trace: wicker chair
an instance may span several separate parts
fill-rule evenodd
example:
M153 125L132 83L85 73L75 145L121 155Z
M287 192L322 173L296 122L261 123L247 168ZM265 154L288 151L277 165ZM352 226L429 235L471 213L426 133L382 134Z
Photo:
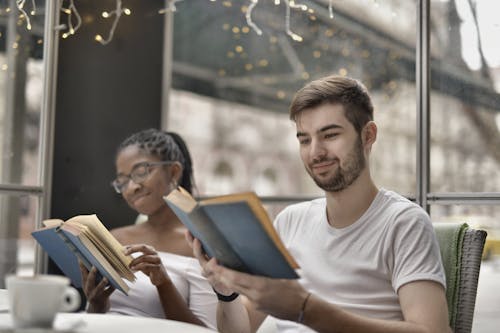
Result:
M478 281L482 255L485 241L487 235L485 231L473 229L464 223L433 223L439 243L446 276L447 287L446 294L449 310L450 326L455 333L471 333L476 298Z

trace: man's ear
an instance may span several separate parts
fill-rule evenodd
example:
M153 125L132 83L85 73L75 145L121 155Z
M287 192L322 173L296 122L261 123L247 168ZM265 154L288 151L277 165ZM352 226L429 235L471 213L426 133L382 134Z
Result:
M374 121L369 121L364 127L362 130L362 141L364 146L370 150L371 150L371 147L376 140L377 136L377 132L378 130L376 125Z

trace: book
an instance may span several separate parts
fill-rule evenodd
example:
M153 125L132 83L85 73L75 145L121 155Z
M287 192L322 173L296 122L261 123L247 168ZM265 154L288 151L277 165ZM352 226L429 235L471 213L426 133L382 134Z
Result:
M78 215L65 221L58 219L43 220L44 227L31 233L34 238L65 275L71 279L73 285L77 288L82 288L81 272L79 266L79 259L89 271L93 265L98 271L98 279L106 277L111 285L127 295L129 288L124 279L134 282L136 277L129 267L132 257L123 255L123 247L95 215Z
M266 211L257 195L253 192L240 193L221 196L197 202L186 190L180 188L169 193L164 200L195 238L199 239L206 254L210 257L215 257L219 263L226 267L250 274L278 278L294 279L299 277L295 270L299 267L280 239Z

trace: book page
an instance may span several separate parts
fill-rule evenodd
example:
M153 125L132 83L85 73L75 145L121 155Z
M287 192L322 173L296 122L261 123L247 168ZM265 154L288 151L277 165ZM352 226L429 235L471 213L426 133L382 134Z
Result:
M113 270L110 264L102 254L94 248L92 247L92 243L87 240L83 237L82 241L89 250L95 257L103 266L106 270L115 280L121 287L123 290L128 291L129 289L128 285L122 280L115 270Z
M45 227L50 228L57 227L63 223L64 221L60 219L47 219L43 221L42 222L42 223Z
M103 256L107 258L111 265L119 272L121 276L132 282L135 281L135 276L129 267L122 262L109 247L104 244L99 238L95 236L87 226L82 226L82 232L79 234L81 238L85 237L92 242L103 255Z
M70 223L65 223L61 225L61 229L68 231L82 240L84 239L88 242L90 241L96 249L100 251L103 256L110 262L115 270L119 272L124 277L129 278L127 271L128 270L114 255L112 251L104 244L100 240L100 239L93 234L88 227L77 222L73 221Z
M79 239L84 246L94 257L97 261L111 277L122 289L126 294L129 290L128 285L122 280L120 275L113 267L108 260L99 250L92 241L87 238L84 234L78 232L78 228L73 228L73 226L65 226L64 230L68 231ZM78 251L74 252L79 256L84 255ZM86 260L84 257L80 260ZM103 272L100 273L103 274Z
M115 262L115 266L117 270L121 271L128 280L134 281L135 277L133 273L129 268L129 264L134 259L130 256L125 256L123 253L123 247L116 239L106 228L97 217L94 213L93 215L82 215L76 216L66 221L64 224L71 225L78 225L87 227L89 229L81 229L91 241L107 256L110 261Z
M190 195L191 194L181 187L179 187L179 190L175 190L171 191L168 195L164 197L164 199L170 201L184 211L184 212L189 213L194 210L194 209L197 205L197 203L195 199Z

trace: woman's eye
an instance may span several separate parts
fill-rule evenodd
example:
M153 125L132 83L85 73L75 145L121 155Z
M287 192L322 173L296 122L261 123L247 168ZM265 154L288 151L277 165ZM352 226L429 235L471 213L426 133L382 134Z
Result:
M300 139L299 142L300 145L304 145L309 143L311 141L308 139Z
M125 184L129 179L128 177L124 176L118 176L115 180L116 183L120 185Z
M324 137L328 139L329 138L333 138L337 136L339 134L337 133L326 133Z
M143 176L147 174L148 173L148 169L147 166L141 166L137 168L133 171L133 174L136 176Z

